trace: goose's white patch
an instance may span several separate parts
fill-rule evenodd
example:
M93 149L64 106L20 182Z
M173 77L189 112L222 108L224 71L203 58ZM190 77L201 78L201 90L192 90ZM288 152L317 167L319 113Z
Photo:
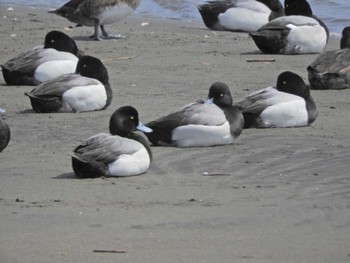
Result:
M42 82L44 82L60 76L64 74L74 73L76 69L77 63L77 59L76 61L66 60L61 60L57 61L49 61L45 62L39 66L36 70L34 74L34 77L38 80Z
M172 139L177 147L192 147L201 146L206 147L204 146L224 145L233 143L233 138L230 132L230 126L228 120L221 125L216 126L196 125L189 125L181 126L175 129L172 134Z
M63 100L69 104L72 108L78 112L89 111L100 110L105 106L107 99L107 95L103 84L99 84L97 85L81 86L77 86L70 89L63 94Z
M129 6L130 5L120 3L112 7L108 7L100 14L98 16L99 19L101 24L104 25L111 24L116 22L122 19L127 16L135 10Z
M280 103L270 106L263 111L260 115L266 127L291 127L306 126L308 123L308 114L306 108L305 100L300 98L300 99L293 101Z
M108 165L108 169L111 176L129 176L141 174L146 172L148 169L150 165L151 161L149 155L147 151L143 146L141 149L136 152L132 154L123 154L114 162Z

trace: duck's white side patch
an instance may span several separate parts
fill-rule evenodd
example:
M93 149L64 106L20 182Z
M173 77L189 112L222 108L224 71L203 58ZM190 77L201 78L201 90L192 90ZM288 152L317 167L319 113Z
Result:
M63 100L67 102L70 106L78 112L88 111L92 111L101 109L105 106L107 99L107 95L103 84L98 84L100 85L78 86L70 89L63 94Z
M173 130L172 139L177 147L182 147L211 146L218 145L233 144L233 138L230 132L230 126L228 120L224 124L217 126L195 125L189 125L181 126Z
M225 28L231 30L240 30L249 32L256 31L264 24L268 23L269 13L258 12L256 11L248 10L244 8L231 8L224 13L219 15L219 20L221 25Z
M287 37L288 46L285 52L289 54L318 53L322 52L325 47L327 43L327 35L325 30L322 26L318 24L319 25L302 25L304 26L286 25L291 29Z
M149 155L147 151L143 146L141 149L134 153L130 155L131 154L123 154L114 162L108 165L108 168L111 176L129 176L141 174L146 172L148 169L150 165L150 159Z
M36 70L34 74L34 77L38 80L42 82L58 77L64 74L74 73L76 69L77 63L77 61L65 60L61 60L59 61L48 61L40 65Z
M308 114L306 109L306 105L304 99L300 99L295 101L285 102L270 106L261 113L260 116L263 120L264 124L268 127L291 127L306 126L308 123Z
M130 5L120 3L112 7L108 7L102 12L98 16L99 19L101 24L104 25L111 24L116 22L122 19L127 16L135 10L129 6Z

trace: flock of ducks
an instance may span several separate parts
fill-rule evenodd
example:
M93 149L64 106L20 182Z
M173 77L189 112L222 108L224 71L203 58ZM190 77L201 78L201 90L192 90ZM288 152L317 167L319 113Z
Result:
M324 52L307 68L310 86L306 84L300 76L290 71L283 72L277 77L276 85L259 90L234 103L229 88L225 83L216 82L211 85L207 98L193 102L143 125L139 120L137 110L131 106L119 107L110 118L109 133L100 133L92 136L76 147L72 154L72 167L77 177L84 178L107 176L129 176L143 174L149 169L152 161L151 145L182 147L201 147L232 144L245 128L297 127L309 125L315 121L318 115L317 107L309 89L349 89L350 79L350 27L345 27L342 33L340 50ZM95 111L107 108L111 103L113 96L107 69L99 59L85 54L79 49L73 39L59 31L51 31L46 35L44 45L23 52L1 65L4 79L8 85L31 85L36 87L25 95L29 97L33 111L39 113ZM321 53L328 42L329 32L325 24L312 14L311 8L306 0L284 0L284 9L279 0L225 0L221 1L210 1L197 7L207 27L214 30L242 31L249 33L259 49L264 53L285 54ZM71 0L60 8L50 12L62 16L79 25L94 26L95 31L92 37L96 40L120 38L108 34L104 26L122 19L136 9L141 0ZM10 128L0 119L0 152L6 147L10 139ZM0 108L0 115L6 111ZM101 28L102 36L98 35Z

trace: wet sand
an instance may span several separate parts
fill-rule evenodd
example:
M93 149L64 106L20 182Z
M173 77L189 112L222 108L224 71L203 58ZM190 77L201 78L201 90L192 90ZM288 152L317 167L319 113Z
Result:
M249 36L244 33L216 32L208 30L200 23L152 18L133 15L107 28L113 34L125 34L127 39L96 42L85 38L93 33L92 27L68 28L73 23L40 9L14 7L13 11L7 10L8 6L1 6L0 37L1 64L20 52L42 43L46 33L51 30L62 30L75 39L79 48L88 54L102 59L108 70L114 95L111 106L103 111L74 114L36 114L32 112L29 99L23 94L34 87L8 87L0 76L0 106L8 111L3 118L11 128L12 139L9 145L0 155L0 261L5 263L88 262L255 262L326 262L350 262L350 182L349 178L350 140L349 90L335 91L311 91L319 109L319 118L310 127L281 129L246 129L233 145L217 147L181 149L166 147L152 147L154 160L147 174L125 178L76 179L71 168L70 153L80 141L98 132L107 132L110 114L120 106L131 105L139 109L141 121L145 123L190 102L207 97L209 86L216 81L227 82L236 100L254 91L274 84L279 74L287 69L297 73L307 81L306 67L317 55L286 56L261 54ZM326 49L337 49L339 40L332 38ZM246 62L250 59L274 59L274 62Z

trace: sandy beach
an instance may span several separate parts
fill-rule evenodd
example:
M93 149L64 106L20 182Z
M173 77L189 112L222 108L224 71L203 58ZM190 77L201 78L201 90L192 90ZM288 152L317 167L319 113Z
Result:
M340 263L350 262L350 139L349 90L333 91L311 91L319 110L319 118L310 127L281 129L245 129L233 145L216 147L182 149L166 147L152 147L154 160L147 174L125 178L76 179L72 171L70 154L80 141L96 133L108 131L109 116L120 106L131 105L139 110L141 121L145 123L188 103L206 97L210 85L216 81L227 82L236 100L256 90L275 84L278 74L287 70L297 73L307 82L307 67L317 55L286 56L261 54L250 37L246 33L215 32L207 29L200 23L152 18L133 15L115 24L106 26L110 33L124 35L128 38L115 41L91 41L86 36L93 34L93 28L83 27L77 28L67 20L48 13L46 9L15 7L12 11L2 4L0 11L0 64L5 62L20 52L41 44L46 33L51 30L60 30L71 36L85 53L100 58L108 69L114 96L109 108L103 111L72 114L37 114L32 111L29 99L23 93L34 88L27 86L8 86L0 76L0 107L8 111L2 118L10 127L12 134L11 142L0 155L0 263L123 262L177 263L182 262L276 262ZM332 37L326 50L339 49L339 39ZM273 62L247 62L251 59L273 59Z

